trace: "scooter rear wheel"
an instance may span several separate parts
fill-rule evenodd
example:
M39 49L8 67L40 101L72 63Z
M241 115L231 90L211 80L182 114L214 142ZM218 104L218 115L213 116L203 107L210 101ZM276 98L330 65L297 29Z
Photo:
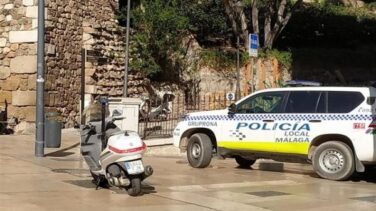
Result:
M130 187L127 191L130 196L137 196L141 194L141 182L140 178L132 178L131 181Z

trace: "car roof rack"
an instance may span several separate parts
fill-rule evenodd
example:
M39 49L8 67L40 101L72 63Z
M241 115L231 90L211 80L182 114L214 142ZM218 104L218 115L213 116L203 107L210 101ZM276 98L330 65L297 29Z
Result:
M322 84L323 83L313 81L297 80L288 80L290 81L286 81L285 84L286 86L295 87L314 86L321 86Z

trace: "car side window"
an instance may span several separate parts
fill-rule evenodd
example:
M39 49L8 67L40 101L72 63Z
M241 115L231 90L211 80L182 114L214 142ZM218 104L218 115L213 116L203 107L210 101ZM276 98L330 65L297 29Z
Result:
M328 112L331 113L347 113L351 111L361 104L363 102L364 102L365 98L360 92L336 91L329 91L328 94Z
M282 109L284 96L286 95L286 92L271 92L267 93L262 93L251 97L242 102L237 105L236 113L280 113L281 109Z
M286 106L286 113L316 113L317 111L317 106L318 108L321 92L319 91L291 91L288 98Z

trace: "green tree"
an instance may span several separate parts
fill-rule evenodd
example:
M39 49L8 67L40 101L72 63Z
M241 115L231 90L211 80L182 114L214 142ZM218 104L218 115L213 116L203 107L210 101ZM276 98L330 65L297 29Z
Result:
M272 49L273 45L275 41L288 23L292 15L296 10L302 4L303 0L224 0L224 4L226 8L226 13L231 23L232 28L235 34L243 39L245 47L248 45L248 31L260 34L262 39L261 46L266 49Z
M161 64L168 59L169 52L179 50L179 43L181 38L187 33L188 27L188 18L181 14L179 10L179 0L140 0L134 2L132 6L132 28L134 32L131 37L130 54L131 59L130 64L131 69L135 69L143 71L146 75L153 76L162 70ZM122 20L126 15L126 8L121 13L123 14L119 16Z

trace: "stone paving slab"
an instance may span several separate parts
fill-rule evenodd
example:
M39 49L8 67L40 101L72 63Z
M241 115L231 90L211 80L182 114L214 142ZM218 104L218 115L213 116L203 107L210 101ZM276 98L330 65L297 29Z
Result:
M148 147L153 152L144 157L144 162L153 166L156 173L142 183L144 195L137 197L129 197L125 191L117 188L103 189L96 190L88 170L79 153L79 138L74 130L64 130L62 147L58 149L45 149L46 158L34 158L34 136L0 136L0 210L91 210L136 210L140 211L149 210L155 211L162 210L193 210L197 211L216 210L352 210L376 210L376 171L367 174L360 174L348 181L336 182L320 179L313 171L311 165L301 164L280 163L268 160L260 160L250 169L240 169L232 159L221 160L214 159L208 168L202 169L190 168L184 154L169 154L173 150L172 146L166 146Z

